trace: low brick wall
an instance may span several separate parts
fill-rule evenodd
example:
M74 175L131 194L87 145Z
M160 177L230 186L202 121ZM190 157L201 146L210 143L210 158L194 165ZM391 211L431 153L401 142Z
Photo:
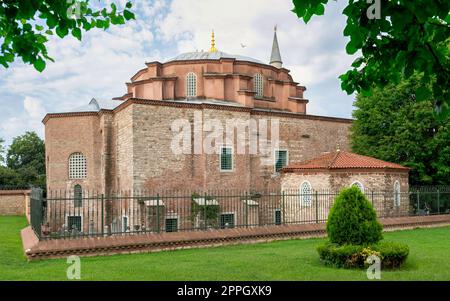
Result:
M153 252L167 250L206 247L247 243L255 243L291 239L300 239L326 236L325 223L312 224L272 226L250 228L240 228L204 231L191 231L168 233L150 233L146 234L70 239L60 239L39 241L30 226L21 231L23 247L26 255L29 260L49 258L59 258L72 255L89 256L144 252ZM436 215L434 216L404 217L380 219L385 231L412 229L420 227L431 227L450 226L450 215Z
M29 217L30 190L0 190L0 215L23 215L27 216L28 221Z

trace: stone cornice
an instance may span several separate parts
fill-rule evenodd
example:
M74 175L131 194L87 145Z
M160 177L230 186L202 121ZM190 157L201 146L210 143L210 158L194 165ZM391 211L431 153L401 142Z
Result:
M120 105L113 110L105 110L103 109L98 112L81 112L55 113L47 114L42 122L45 124L50 118L69 117L92 116L98 116L104 113L116 113L133 104L138 104L158 106L163 106L183 108L204 109L213 109L231 111L249 112L252 115L260 115L275 116L289 118L294 118L310 120L318 120L330 122L338 122L351 124L353 120L344 118L321 116L303 114L273 110L266 110L257 108L233 106L230 106L218 104L196 103L183 102L160 100L156 100L133 98L129 98L121 103Z
M51 118L66 117L74 117L93 116L98 116L99 114L99 112L68 112L64 113L50 113L46 114L46 115L42 121L43 125L44 124Z
M288 100L302 103L307 103L305 104L309 103L309 100L307 99L296 97L288 97Z

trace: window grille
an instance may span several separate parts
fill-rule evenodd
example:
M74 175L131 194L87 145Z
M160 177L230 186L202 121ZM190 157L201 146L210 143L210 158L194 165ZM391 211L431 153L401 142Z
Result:
M232 148L228 147L222 147L221 149L220 162L221 166L220 164L221 171L229 171L233 170L232 153Z
M234 228L234 214L221 214L220 219L220 225L221 229Z
M192 72L188 73L186 80L187 96L187 98L197 97L197 76Z
M301 200L303 204L307 206L311 205L312 199L312 188L310 183L306 181L302 183L300 188Z
M264 94L264 85L263 76L260 74L256 74L254 77L254 88L256 93L255 96L257 98L263 98Z
M81 153L73 153L69 158L69 179L85 179L87 176L87 168L86 157Z

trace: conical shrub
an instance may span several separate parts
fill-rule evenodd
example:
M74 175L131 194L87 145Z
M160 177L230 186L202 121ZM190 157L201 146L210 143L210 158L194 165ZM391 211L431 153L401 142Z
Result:
M333 243L340 245L350 244L355 245L365 245L378 243L382 238L382 225L378 222L375 210L371 204L357 186L346 189L342 190L336 199L330 211L326 227L329 240Z

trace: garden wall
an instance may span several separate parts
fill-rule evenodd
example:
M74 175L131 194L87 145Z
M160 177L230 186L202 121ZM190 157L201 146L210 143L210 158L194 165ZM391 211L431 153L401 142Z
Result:
M29 221L30 205L29 207L30 199L30 194L31 190L0 190L0 215L25 215Z

